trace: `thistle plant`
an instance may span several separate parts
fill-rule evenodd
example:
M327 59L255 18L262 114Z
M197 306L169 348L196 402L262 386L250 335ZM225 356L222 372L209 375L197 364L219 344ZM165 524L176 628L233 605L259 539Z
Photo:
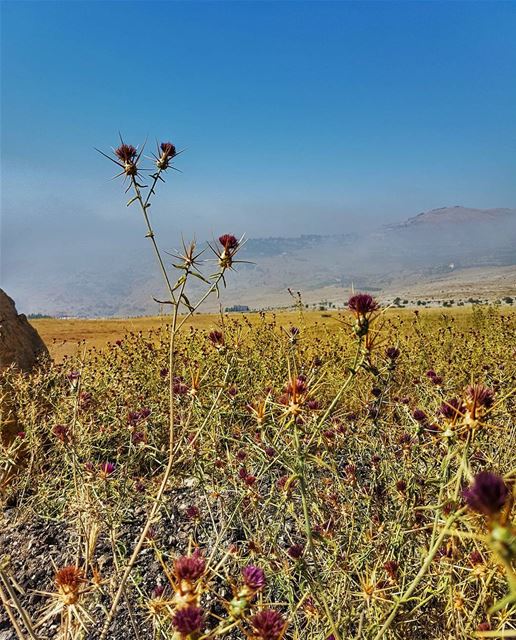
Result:
M143 216L146 230L146 236L151 242L158 266L162 275L168 296L164 303L170 305L172 318L169 333L169 428L168 461L159 488L145 524L121 579L101 634L101 640L105 639L126 583L141 550L152 523L159 509L163 495L172 471L177 451L181 444L175 441L175 419L176 367L175 350L176 336L188 317L194 313L211 294L218 294L220 284L226 285L225 275L228 270L234 268L235 258L244 241L230 234L222 234L219 239L220 247L208 245L216 257L218 270L207 277L200 272L200 258L204 251L197 252L194 240L187 245L183 240L183 251L175 255L179 262L172 265L178 275L176 280L170 277L162 252L159 247L151 221L149 211L159 183L165 183L164 174L174 168L173 163L179 153L171 142L161 142L153 156L155 168L148 176L151 186L143 184L143 174L145 170L142 166L144 145L139 151L134 145L127 144L121 139L121 144L113 151L114 157L101 153L118 166L121 170L116 177L123 177L132 196L127 203L128 207L134 204L138 205ZM207 288L197 301L192 303L187 296L187 286L193 278L200 280ZM183 308L187 311L180 321L180 312Z
M492 607L490 611L495 611L509 604L516 604L516 526L511 520L511 514L514 501L513 493L501 477L491 472L485 471L475 475L472 484L463 491L463 498L469 508L484 517L488 534L485 540L488 545L504 567L510 589L508 596Z

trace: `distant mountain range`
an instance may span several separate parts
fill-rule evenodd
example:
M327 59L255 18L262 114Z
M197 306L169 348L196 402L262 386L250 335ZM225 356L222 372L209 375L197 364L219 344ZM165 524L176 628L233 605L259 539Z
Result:
M292 302L287 290L301 291L306 304L326 299L336 303L343 301L352 287L376 292L379 296L390 300L401 292L407 296L429 295L435 297L493 297L516 294L516 209L475 209L456 206L436 209L418 214L401 223L378 228L369 233L336 235L306 235L284 238L249 238L238 255L246 263L238 264L235 272L228 275L228 287L217 302L213 298L205 309L241 304L254 308L285 306ZM15 298L19 309L28 313L47 313L53 315L98 316L156 314L159 309L152 297L163 298L165 294L149 247L142 244L142 250L128 256L122 249L115 247L109 259L92 260L90 267L74 270L60 267L38 275L20 269L16 278L10 278L8 294ZM196 286L191 293L193 299L200 291ZM207 271L214 270L212 262Z

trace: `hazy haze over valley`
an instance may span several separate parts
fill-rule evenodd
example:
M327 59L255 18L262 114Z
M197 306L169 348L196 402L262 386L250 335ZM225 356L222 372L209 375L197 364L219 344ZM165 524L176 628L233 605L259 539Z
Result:
M221 305L245 304L253 308L288 305L292 302L287 288L301 291L305 302L312 303L327 299L338 304L344 300L351 287L370 290L385 298L401 295L428 295L441 298L477 296L497 297L516 293L516 209L496 209L482 210L456 206L433 210L410 217L402 222L366 230L353 229L346 233L327 235L306 234L292 237L249 238L238 257L251 263L236 264L236 272L228 274L228 288L221 295ZM100 233L100 243L83 235L84 248L76 254L58 250L53 260L45 260L45 252L32 252L30 269L25 258L11 259L4 277L5 287L16 298L20 310L30 313L89 316L156 314L160 308L151 298L163 299L165 295L148 241L141 237L141 230L132 221L129 226L138 242L116 242ZM163 248L171 253L179 246L180 240L176 235L175 244L161 243ZM206 252L206 271L210 272L213 256ZM210 309L218 309L218 302L212 301ZM88 253L88 246L95 246L95 254Z

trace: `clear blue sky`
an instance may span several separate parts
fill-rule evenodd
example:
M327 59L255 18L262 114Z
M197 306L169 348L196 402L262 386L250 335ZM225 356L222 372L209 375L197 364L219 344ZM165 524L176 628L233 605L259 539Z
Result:
M42 244L56 232L65 244L94 220L100 237L102 226L128 219L122 204L121 186L108 180L113 167L92 150L116 144L118 130L134 145L146 137L169 139L187 151L176 162L182 170L163 196L160 223L171 233L196 231L200 237L227 230L256 236L341 231L361 219L369 224L402 218L433 207L459 204L482 207L516 206L516 3L367 2L13 2L2 3L2 168L4 245L24 230Z

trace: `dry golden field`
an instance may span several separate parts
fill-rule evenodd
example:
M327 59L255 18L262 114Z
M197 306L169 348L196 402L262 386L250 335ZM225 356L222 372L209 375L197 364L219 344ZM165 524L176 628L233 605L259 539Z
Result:
M89 348L101 349L130 332L144 332L164 326L168 320L167 316L146 316L140 317L97 319L43 319L31 320L31 324L36 328L47 345L54 360L61 361L64 356L76 355L80 349ZM264 315L282 326L298 325L308 328L313 328L315 334L325 334L339 327L341 314L336 311L323 312L319 311L281 311L268 312ZM245 318L254 324L262 317L259 312L242 314L197 314L189 319L186 325L201 329L211 329L221 326L226 318ZM452 309L426 308L417 309L422 317L438 320L443 316L454 317L458 323L467 324L471 316L471 306L466 306ZM408 318L414 315L414 309L391 309L386 313L391 317ZM515 314L516 311L504 308L504 313Z

